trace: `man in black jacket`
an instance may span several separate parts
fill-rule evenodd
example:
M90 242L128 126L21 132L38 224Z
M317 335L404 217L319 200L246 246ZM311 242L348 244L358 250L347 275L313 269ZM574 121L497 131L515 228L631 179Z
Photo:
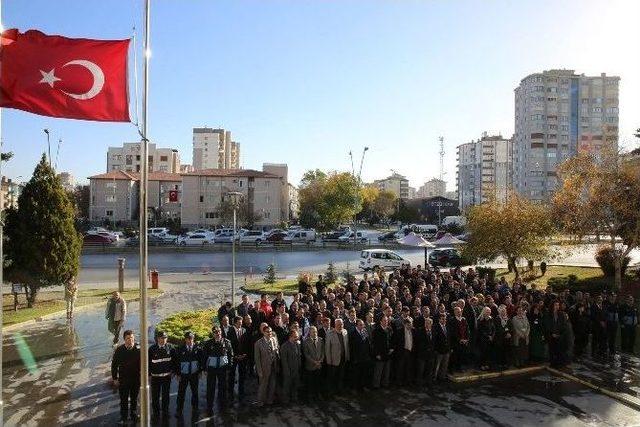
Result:
M444 380L447 374L450 354L451 350L451 345L450 334L447 323L447 317L445 313L439 314L439 319L438 323L435 327L434 336L434 347L436 355L434 373L434 379Z
M433 381L434 353L433 320L429 317L424 318L422 327L416 327L416 372L417 384L419 387L423 385L425 380L426 380L427 385L431 385Z
M230 342L234 353L234 357L230 364L228 374L228 386L229 400L233 399L236 374L236 369L238 372L238 397L242 400L245 394L245 381L247 370L247 364L250 342L250 335L242 325L244 320L239 316L235 316L233 326L229 331L227 338Z
M148 351L149 369L149 373L151 377L151 403L153 415L158 416L160 412L160 399L162 399L162 412L166 417L169 407L169 396L171 380L175 370L174 350L172 345L167 342L168 336L165 332L159 330L156 334L156 343L150 346Z
M125 330L123 336L125 343L116 348L112 359L111 372L114 387L118 387L120 399L120 413L121 417L120 424L126 424L128 412L132 421L137 421L138 417L136 412L138 395L140 386L140 348L135 342L135 337L133 331L129 330Z
M192 331L187 331L184 337L184 345L178 348L175 353L176 362L175 367L178 380L177 410L176 417L180 418L182 414L187 387L189 386L191 391L191 403L193 412L197 414L198 406L198 397L199 377L201 370L201 348L194 342L195 336Z
M353 379L352 383L355 389L360 390L364 389L369 384L370 380L368 376L370 361L371 363L370 344L370 339L367 333L364 323L361 319L357 319L356 325L349 338L351 368L353 375Z
M229 340L222 338L221 329L217 326L212 327L213 338L205 342L202 355L203 359L202 364L207 373L207 411L210 416L213 415L213 407L215 395L216 383L218 384L218 398L221 410L224 410L226 406L226 392L228 387L227 374L230 364L233 359L233 349Z
M378 327L374 328L373 337L373 353L374 365L373 388L376 389L381 386L386 388L389 384L391 357L394 351L392 344L392 332L389 324L389 320L385 315L380 319Z

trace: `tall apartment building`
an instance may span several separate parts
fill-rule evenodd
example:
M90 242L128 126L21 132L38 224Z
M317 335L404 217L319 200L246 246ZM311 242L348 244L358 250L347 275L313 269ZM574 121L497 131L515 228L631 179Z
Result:
M182 199L181 220L182 226L191 228L204 226L229 225L223 224L219 214L221 204L226 194L230 192L239 192L246 201L249 208L256 217L255 227L278 225L285 220L282 217L283 208L281 205L283 188L288 188L278 175L249 169L206 169L182 174Z
M57 175L60 180L61 184L65 190L70 191L72 191L75 187L75 180L72 174L68 172L61 172Z
M427 198L439 196L444 198L446 191L446 181L437 178L433 178L426 182L418 189L417 194L417 198Z
M17 208L18 206L18 199L24 187L24 185L16 182L2 175L0 182L0 201L2 209Z
M480 139L457 146L457 170L456 174L458 201L459 208L463 211L469 207L488 201L491 196L500 201L505 201L512 188L513 166L513 159L512 140L504 138L500 135L490 136L485 132Z
M618 109L619 77L607 76L604 72L599 76L578 75L572 70L560 69L531 74L523 79L515 90L514 178L515 191L532 200L541 202L549 199L558 185L556 174L556 165L580 152L588 152L596 155L606 145L617 148L618 140Z
M193 167L195 171L207 169L240 169L240 144L232 140L231 132L223 129L201 128L193 128Z
M109 147L107 155L107 172L113 171L140 172L141 168L141 143L137 142L133 143L124 143L122 147ZM177 149L165 148L157 148L155 143L148 143L148 159L150 172L180 173L180 157Z
M375 180L373 184L375 186L380 190L385 190L393 192L396 196L402 199L406 200L410 198L409 189L409 183L407 179L403 176L399 174L394 172L392 175L384 179L379 180Z

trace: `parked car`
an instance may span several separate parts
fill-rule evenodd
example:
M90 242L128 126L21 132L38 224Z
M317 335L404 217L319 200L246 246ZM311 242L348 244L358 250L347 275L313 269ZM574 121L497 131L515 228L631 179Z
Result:
M327 233L322 237L322 241L325 242L338 242L340 237L346 234L342 231L333 231L328 233Z
M175 242L165 240L160 236L153 235L148 233L147 238L147 242L149 246L156 246L169 245ZM135 236L127 240L126 245L129 246L139 246L139 237Z
M109 238L114 242L118 241L120 237L119 235L102 227L92 227L85 233L88 235L100 235L105 236Z
M153 237L158 239L163 242L169 244L174 243L174 245L177 241L178 237L177 235L173 235L167 232L167 233L158 234L154 235L155 234L149 234L149 237Z
M108 236L100 234L86 234L83 238L83 245L91 246L92 245L112 245L114 242L114 240Z
M362 251L360 256L359 267L365 271L377 268L391 269L394 268L401 268L405 266L410 266L410 262L396 253L386 249L367 249Z
M439 248L435 249L429 253L428 260L429 264L433 266L459 266L463 264L463 259L460 252L454 248Z
M306 230L301 229L299 230L290 231L284 239L285 241L294 242L300 242L304 243L311 242L316 242L316 233L314 229Z
M378 241L383 242L395 242L399 237L398 238L398 233L393 231L391 231L382 234L378 236Z
M283 232L275 232L273 233L272 233L266 237L266 241L271 242L282 242L287 235L287 233Z
M360 243L368 243L368 238L365 232L361 231L349 231L338 238L338 242L343 243L355 242Z
M203 233L198 233L196 234L189 234L182 236L178 237L177 243L182 246L190 246L205 245L209 244L213 242L212 238L208 235Z
M260 243L266 240L265 234L261 231L255 230L249 230L240 236L239 240L240 244L249 244Z
M239 232L234 235L234 233L232 229L225 229L225 231L217 234L214 236L213 241L216 243L232 243L233 240L237 240L239 236Z
M164 227L153 227L148 229L148 234L156 235L169 234L170 232L170 230L168 228Z

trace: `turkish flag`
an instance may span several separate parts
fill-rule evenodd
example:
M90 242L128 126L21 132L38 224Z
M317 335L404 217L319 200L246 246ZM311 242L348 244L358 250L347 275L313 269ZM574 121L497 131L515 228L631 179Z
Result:
M23 33L13 29L3 32L0 38L0 106L18 109L45 116L101 121L129 122L127 64L129 40L105 40L75 39L59 36L50 36L34 29Z

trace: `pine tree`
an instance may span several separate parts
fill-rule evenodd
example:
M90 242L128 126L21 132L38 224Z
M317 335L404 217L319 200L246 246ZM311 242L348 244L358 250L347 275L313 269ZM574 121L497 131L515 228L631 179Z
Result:
M266 269L265 276L264 274L263 280L265 284L272 284L276 282L276 269L274 264L269 264Z
M77 277L82 240L74 225L74 206L63 186L43 154L41 161L36 167L32 178L25 186L18 200L18 209L7 212L6 225L6 271L8 280L26 285L28 290L28 307L35 305L38 289L45 287L63 285L71 279Z
M326 283L330 284L335 283L337 279L337 275L335 267L333 261L329 262L327 270L324 278Z

